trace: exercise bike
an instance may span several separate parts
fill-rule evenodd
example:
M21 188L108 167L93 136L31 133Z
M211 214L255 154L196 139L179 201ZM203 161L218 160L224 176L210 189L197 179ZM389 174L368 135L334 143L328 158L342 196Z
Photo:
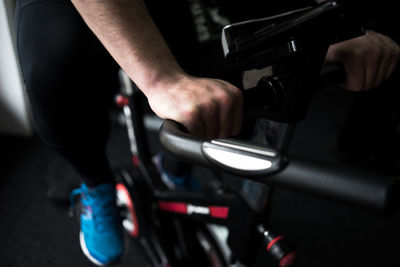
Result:
M395 202L396 180L378 173L347 166L332 166L328 164L290 157L287 152L297 123L305 118L313 95L317 89L342 80L345 71L338 65L322 66L328 45L364 34L363 28L349 21L341 5L336 2L327 2L316 6L297 10L271 17L227 25L222 32L222 43L228 69L237 70L268 69L269 74L261 77L253 88L244 88L245 130L236 138L228 139L202 140L188 134L177 122L165 120L158 135L164 150L180 159L194 165L217 171L223 175L207 182L202 191L195 191L171 189L161 177L152 160L143 119L143 96L138 88L122 72L123 92L116 100L125 114L134 171L121 170L118 175L120 182L116 185L118 202L124 218L123 224L130 236L141 244L152 266L291 266L295 264L296 250L290 242L281 235L272 231L267 223L273 187L282 187L316 196L380 211L389 211ZM267 126L261 136L267 136L262 142L254 139L254 131L261 121ZM227 187L225 182L230 179L238 179L242 182L237 190Z

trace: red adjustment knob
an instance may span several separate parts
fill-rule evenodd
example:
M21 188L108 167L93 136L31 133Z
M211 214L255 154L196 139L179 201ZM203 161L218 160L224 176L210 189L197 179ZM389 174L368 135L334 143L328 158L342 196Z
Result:
M128 98L122 95L117 95L115 101L117 105L118 106L122 108L124 106L128 105L129 103L129 102Z
M293 251L283 256L279 262L279 267L285 267L293 265L295 261L297 256L297 252Z
M296 259L297 253L295 248L282 236L276 235L267 230L260 226L260 230L262 229L263 236L266 243L266 249L270 254L274 260L276 266L281 267L285 267L292 266Z

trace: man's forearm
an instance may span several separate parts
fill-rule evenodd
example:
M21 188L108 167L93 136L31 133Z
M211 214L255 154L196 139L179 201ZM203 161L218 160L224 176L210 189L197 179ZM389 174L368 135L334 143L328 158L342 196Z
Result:
M111 1L97 0L72 0L72 2L87 24L103 44L117 62L146 95L153 93L152 90L163 83L168 83L180 78L184 73L175 60L153 21L149 14L145 5L142 0L115 0Z

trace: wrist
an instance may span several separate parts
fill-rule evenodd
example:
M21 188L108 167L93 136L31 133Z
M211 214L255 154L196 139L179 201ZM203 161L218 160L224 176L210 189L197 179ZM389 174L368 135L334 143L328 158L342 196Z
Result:
M142 89L142 90L146 96L146 97L150 97L152 95L162 92L164 92L169 89L177 88L179 83L180 84L181 84L188 80L190 76L180 69L181 70L179 70L164 72L160 75L156 75L146 81L144 86L146 87Z

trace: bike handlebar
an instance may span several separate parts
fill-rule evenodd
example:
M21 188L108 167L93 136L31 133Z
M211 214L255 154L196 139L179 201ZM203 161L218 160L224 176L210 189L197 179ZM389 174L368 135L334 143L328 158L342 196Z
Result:
M311 161L297 158L298 159L291 159L290 164L283 170L275 176L268 178L264 178L262 182L284 187L317 196L341 202L353 204L379 211L386 211L391 210L394 203L396 185L395 180L383 174L342 164L338 165Z
M275 62L281 57L285 59L278 67L274 75L262 78L255 87L244 91L244 108L247 114L282 122L298 122L304 117L315 89L344 80L345 72L340 64L327 65L322 68L319 77L317 71L329 44L338 39L344 22L340 9L336 2L326 2L307 12L283 22L271 24L271 20L267 20L262 29L252 23L240 23L224 28L223 40L225 55L231 53L231 59L246 67L263 67L268 63ZM193 164L215 169L264 183L283 187L321 197L343 202L355 204L379 211L386 211L395 200L397 188L397 180L381 174L349 166L336 166L294 158L289 159L278 151L231 139L209 140L200 139L187 133L182 126L175 122L166 119L160 130L160 141L165 150L179 158ZM308 37L316 32L325 33L325 27L307 31L301 29L317 23L332 28L321 42L314 38L308 44ZM232 35L239 27L242 32L251 29L250 34L238 39ZM292 33L300 31L300 38L294 38ZM331 15L336 22L333 28L330 22ZM298 67L307 67L307 72L301 71ZM313 84L317 78L318 84ZM331 40L330 35L336 36ZM283 62L287 65L283 69Z
M285 157L279 157L275 151L259 147L251 146L245 143L230 139L214 140L210 141L197 138L185 132L179 124L173 121L165 120L160 130L160 141L164 148L173 155L192 164L212 168L267 184L281 187L336 201L354 204L378 211L387 211L394 202L397 183L393 178L374 172L349 166L339 165L337 166L295 158L290 159L288 164ZM225 159L231 160L230 156L235 155L242 156L239 160L250 159L246 164L252 165L251 159L262 161L271 161L272 165L258 168L244 167L234 164L229 164L211 155L206 149L211 146L218 151L223 151Z

